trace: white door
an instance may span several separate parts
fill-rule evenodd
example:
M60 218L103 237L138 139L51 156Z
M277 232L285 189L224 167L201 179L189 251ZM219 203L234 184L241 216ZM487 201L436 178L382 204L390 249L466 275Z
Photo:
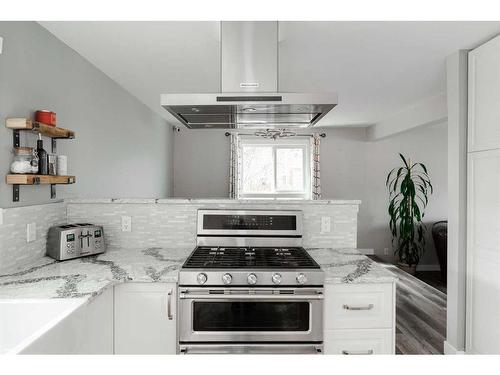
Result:
M469 52L468 103L468 151L467 224L467 274L466 349L467 353L490 354L500 354L500 326L497 321L500 314L500 36Z
M125 283L115 286L115 326L114 341L115 354L177 354L176 303L177 285L168 283Z

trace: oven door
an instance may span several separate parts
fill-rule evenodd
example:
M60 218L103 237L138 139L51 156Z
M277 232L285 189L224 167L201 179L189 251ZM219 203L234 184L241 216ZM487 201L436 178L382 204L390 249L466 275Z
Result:
M299 288L295 289L277 288L242 289L214 288L181 288L179 290L179 339L180 343L199 342L224 342L237 343L260 342L310 342L321 343L323 339L323 288Z

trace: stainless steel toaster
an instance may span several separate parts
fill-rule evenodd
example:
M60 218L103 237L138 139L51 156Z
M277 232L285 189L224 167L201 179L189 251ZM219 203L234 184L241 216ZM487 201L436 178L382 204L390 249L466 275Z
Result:
M51 257L57 260L66 260L105 252L106 248L104 237L104 232L102 227L87 223L79 223L75 224L69 224L51 227L49 230L47 241L47 249L46 254Z

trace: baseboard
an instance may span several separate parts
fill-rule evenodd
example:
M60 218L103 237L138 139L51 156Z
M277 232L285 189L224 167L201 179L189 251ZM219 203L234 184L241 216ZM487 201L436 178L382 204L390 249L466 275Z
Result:
M447 341L445 340L443 347L445 356L446 355L461 355L465 354L465 351L456 349L456 348Z
M421 264L417 265L417 271L440 271L440 266L436 264Z
M356 249L362 254L367 255L374 255L375 253L373 248L365 248L363 249L361 248Z

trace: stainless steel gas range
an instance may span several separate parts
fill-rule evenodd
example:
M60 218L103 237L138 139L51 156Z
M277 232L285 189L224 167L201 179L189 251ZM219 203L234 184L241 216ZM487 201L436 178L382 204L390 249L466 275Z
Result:
M197 246L183 265L179 275L178 314L180 352L186 354L211 353L252 353L321 354L323 345L323 289L324 275L319 266L302 247L302 211L266 211L198 210Z

